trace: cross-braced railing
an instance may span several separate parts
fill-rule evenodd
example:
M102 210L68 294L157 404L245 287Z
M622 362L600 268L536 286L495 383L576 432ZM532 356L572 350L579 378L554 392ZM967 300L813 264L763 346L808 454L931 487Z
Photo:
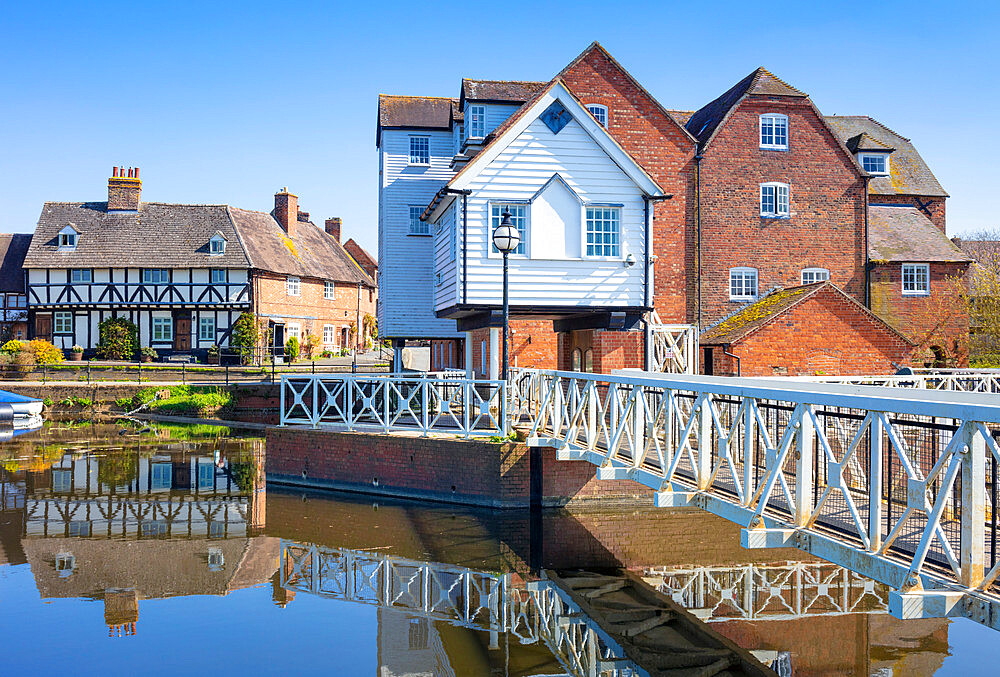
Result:
M416 431L422 434L443 433L466 437L506 435L509 429L509 418L507 414L507 389L505 381L395 374L381 375L344 374L332 375L282 376L280 395L281 425L333 426L350 431Z
M587 460L599 466L598 478L635 480L656 490L659 505L696 505L741 524L746 547L797 546L910 594L899 603L916 604L926 614L928 603L954 614L960 602L970 615L992 614L984 621L1000 626L1000 597L992 586L1000 573L996 547L996 468L1000 452L993 430L1000 421L1000 398L977 394L714 377L692 377L623 372L611 376L539 370L525 374L519 392L531 393L536 405L523 407L532 417L528 445L556 447L558 459ZM935 596L916 597L923 588L936 588Z
M1000 394L1000 371L951 370L939 372L930 370L908 375L825 376L790 377L790 380L800 380L821 383L864 385L978 393Z
M655 311L650 314L649 329L649 342L651 363L650 368L653 372L689 374L697 373L698 349L698 329L693 325L662 324Z
M282 540L279 575L280 585L284 588L344 601L372 605L476 630L510 633L525 645L542 641L570 675L591 677L598 674L610 677L647 674L625 658L624 651L592 621L557 587L545 580L530 582L521 587L513 585L510 575L476 570L449 564L416 560L345 548L328 548L311 544Z

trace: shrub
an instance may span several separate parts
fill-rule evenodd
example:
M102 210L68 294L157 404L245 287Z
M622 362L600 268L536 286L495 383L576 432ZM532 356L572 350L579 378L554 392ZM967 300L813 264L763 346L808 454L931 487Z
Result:
M25 351L30 352L34 357L37 364L47 365L60 363L64 361L64 356L63 351L55 346L50 342L40 339L35 339L26 343Z
M131 360L138 349L138 331L136 325L124 317L104 319L99 326L99 343L97 349L97 355L103 359L114 360Z
M317 357L322 342L319 336L313 333L308 333L305 337L302 347L304 354L310 359L314 359Z
M230 340L230 347L239 352L243 365L252 362L254 352L260 341L260 331L255 316L249 312L243 312L234 324Z
M145 358L156 359L158 358L158 354L156 350L149 346L143 346L140 351L141 356Z
M0 353L8 355L13 355L23 350L24 344L20 341L15 339L4 343L2 347L0 347Z
M294 362L298 358L300 350L299 340L294 335L286 341L285 348L286 354L290 362Z

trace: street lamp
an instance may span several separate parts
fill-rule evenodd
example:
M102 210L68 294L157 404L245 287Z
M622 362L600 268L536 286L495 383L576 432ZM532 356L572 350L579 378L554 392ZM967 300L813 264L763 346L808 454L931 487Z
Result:
M505 209L500 223L493 232L492 237L493 244L503 257L503 333L502 366L501 378L506 381L508 376L509 313L508 272L508 255L517 248L520 242L520 235L518 229L512 225L510 211Z

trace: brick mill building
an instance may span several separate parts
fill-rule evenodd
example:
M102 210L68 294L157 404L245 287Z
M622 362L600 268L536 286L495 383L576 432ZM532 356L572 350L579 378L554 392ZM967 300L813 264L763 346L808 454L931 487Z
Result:
M648 324L655 316L661 323L695 325L704 338L701 363L713 365L732 345L712 342L713 328L777 291L829 282L769 328L810 343L797 352L773 354L759 373L850 373L891 370L893 364L939 360L961 365L968 326L955 298L970 262L945 236L944 203L947 196L910 141L868 117L824 116L807 95L761 67L697 111L667 110L596 42L548 82L462 80L459 98L380 96L376 140L380 161L380 330L400 349L409 338L433 341L432 368L466 366L482 376L497 374L501 280L489 237L501 210L510 210L526 244L511 257L512 364L602 371L651 365ZM805 306L819 313L848 312L855 319L833 324L818 334L802 325ZM860 342L882 347L878 357L861 364L852 356ZM554 112L560 125L543 128ZM939 307L952 309L942 321Z
M46 202L23 263L27 284L29 336L47 339L66 349L79 344L89 353L99 344L98 324L108 317L126 317L138 326L140 345L152 347L162 354L189 354L203 356L210 346L228 347L234 322L244 312L253 312L271 340L268 348L281 348L289 335L305 340L310 333L320 338L321 347L331 350L355 345L352 328L374 312L374 281L357 265L336 238L310 221L308 213L298 210L297 197L285 189L275 194L275 208L270 214L223 205L194 205L142 202L138 170L115 169L109 181L107 202Z

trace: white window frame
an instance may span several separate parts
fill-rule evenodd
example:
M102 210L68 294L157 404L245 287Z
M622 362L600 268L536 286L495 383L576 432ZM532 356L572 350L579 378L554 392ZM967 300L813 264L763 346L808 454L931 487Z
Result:
M210 249L209 254L212 256L220 256L225 253L226 245L226 240L219 236L215 236L210 239Z
M504 209L512 208L516 211L523 209L523 229L518 221L519 216L512 211L512 222L518 230L521 238L517 248L508 256L518 258L528 258L530 253L528 240L530 232L530 203L525 201L489 201L488 206L488 212L489 216L487 237L490 243L490 255L494 257L502 256L491 241L493 233L500 223Z
M409 138L409 164L415 166L430 166L430 135L411 135ZM415 148L415 144L425 145L425 148ZM422 151L426 151L426 158L424 158Z
M151 342L169 342L173 341L173 318L168 316L166 317L153 317L151 324Z
M286 342L293 336L299 340L300 344L302 340L301 327L299 323L287 323L285 327L285 338Z
M212 315L199 315L198 332L199 341L210 341L214 344L217 338L217 331L216 318Z
M903 263L901 267L901 293L905 296L926 296L930 295L930 281L929 264L923 263ZM920 279L922 273L923 280Z
M607 128L608 125L609 115L608 107L601 104L586 104L586 108L594 117L597 122L603 127Z
M421 221L419 217L425 209L425 206L413 205L408 206L408 214L409 218L408 225L408 235L431 236L430 225L427 221Z
M468 132L468 139L481 139L485 137L486 133L486 106L483 104L471 104L467 106L464 124ZM480 116L478 120L476 118L477 114ZM477 130L480 133L476 134Z
M170 280L170 273L169 269L157 268L144 268L142 271L142 284L169 284Z
M73 313L68 311L58 311L53 314L53 333L58 334L73 334Z
M286 278L286 295L297 297L301 295L301 281L299 277L289 275Z
M789 125L788 116L780 113L766 113L759 116L758 140L760 149L775 150L788 150L789 146ZM779 122L784 126L784 143L777 143L777 128ZM770 138L770 142L765 142L765 123L769 123L771 127Z
M859 162L864 170L871 175L880 176L888 175L890 168L890 158L888 153L859 153L858 158ZM884 161L884 165L882 170L869 170L865 165L865 159L875 159Z
M592 203L584 205L583 211L582 254L583 259L602 259L619 260L623 258L623 227L622 223L623 205L617 204L605 204ZM591 213L598 211L615 213L615 218L611 219L617 229L611 232L613 237L611 242L597 242L597 235L603 235L606 231L593 231L594 242L590 242L592 233L591 226L592 220L597 220L596 214L592 217ZM600 248L600 253L590 253L589 247ZM603 213L598 219L602 222L606 220ZM607 248L610 245L610 254Z
M335 283L327 279L324 283L324 299L329 300L336 300L336 290Z
M168 462L154 462L149 465L150 481L150 486L152 490L172 489L172 463Z
M210 270L210 284L224 284L226 281L226 269L221 269L215 268Z
M790 218L790 188L789 184L778 182L768 182L760 184L760 189L759 193L760 201L760 216L767 218ZM771 201L774 207L773 211L767 211L765 205L765 196L768 192L771 196Z
M93 277L91 269L71 269L70 278L72 284L87 284L92 283Z
M805 285L823 281L829 281L830 277L830 273L828 269L814 267L801 270L801 284Z
M324 346L336 346L336 326L331 324L323 324L323 333L322 337Z
M66 226L58 233L58 248L61 250L71 250L76 248L78 243L79 233L70 226Z
M747 267L736 267L729 270L729 297L730 301L756 301L759 295L759 276L757 268ZM742 293L734 294L734 278L740 276L740 281L739 286ZM745 293L748 287L747 278L752 278L752 294Z

